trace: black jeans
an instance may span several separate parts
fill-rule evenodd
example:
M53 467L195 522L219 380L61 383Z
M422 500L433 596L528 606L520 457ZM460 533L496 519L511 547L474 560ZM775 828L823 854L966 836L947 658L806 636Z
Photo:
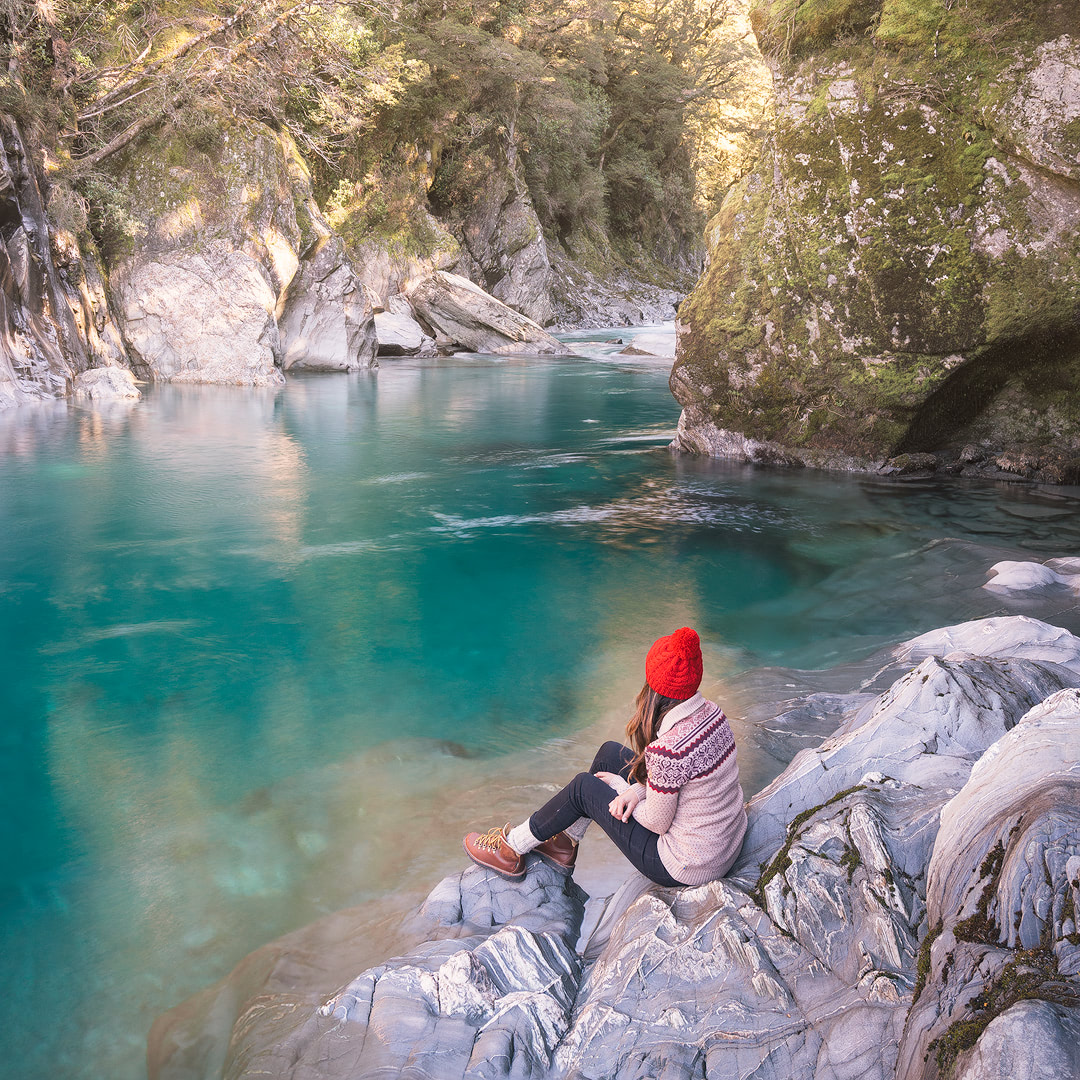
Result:
M593 774L598 771L616 773L628 779L628 767L635 754L629 747L612 741L604 744L596 754L589 772L579 774L530 818L530 829L538 840L545 841L568 827L580 817L588 817L601 827L638 870L655 883L668 887L681 886L667 871L658 855L658 835L639 823L632 817L625 823L610 813L609 804L615 796L613 789Z

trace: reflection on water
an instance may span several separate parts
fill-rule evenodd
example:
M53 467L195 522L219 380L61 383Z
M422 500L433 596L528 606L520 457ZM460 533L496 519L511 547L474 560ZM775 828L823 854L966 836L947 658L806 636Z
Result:
M0 645L11 673L1 686L0 812L21 827L6 831L0 873L0 960L7 983L25 988L0 1004L0 1043L23 1077L139 1077L149 1021L271 937L340 907L426 887L461 864L459 837L467 829L524 814L587 761L595 742L620 734L651 639L687 622L700 628L706 649L707 692L730 704L748 789L773 777L799 736L755 727L770 705L809 689L847 690L859 678L855 667L831 687L789 670L852 663L890 642L945 623L1006 610L1076 619L1069 602L1005 600L980 588L993 561L1080 553L1077 504L1068 493L784 473L674 457L665 448L677 418L663 361L611 356L618 346L581 342L582 358L483 358L387 362L380 373L293 378L283 391L193 387L149 388L144 400L115 409L57 403L0 414ZM603 840L592 838L578 874L587 889L606 890L622 867Z

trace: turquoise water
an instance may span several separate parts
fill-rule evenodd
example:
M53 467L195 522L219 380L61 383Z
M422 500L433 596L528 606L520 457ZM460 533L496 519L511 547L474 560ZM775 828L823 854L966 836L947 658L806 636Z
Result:
M580 338L580 358L388 360L379 373L293 378L283 392L214 387L152 387L136 405L29 407L0 415L0 717L0 801L5 827L0 872L1 1059L15 1077L141 1077L145 1034L154 1016L225 973L252 947L330 910L428 885L458 864L461 829L487 823L494 804L527 807L543 792L528 777L573 772L594 734L617 735L653 637L689 622L704 638L711 693L757 666L829 667L940 624L1003 610L1037 610L978 588L993 561L1080 553L1080 517L1073 493L770 472L676 457L666 449L679 413L667 390L668 365ZM756 760L752 729L739 730L748 789L768 781L776 764Z

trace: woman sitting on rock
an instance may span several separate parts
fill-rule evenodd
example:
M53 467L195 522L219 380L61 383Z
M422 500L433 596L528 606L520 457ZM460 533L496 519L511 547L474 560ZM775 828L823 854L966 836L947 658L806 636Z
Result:
M646 681L637 698L637 709L626 729L631 747L608 741L599 750L588 773L579 773L568 785L521 825L466 835L463 846L472 860L510 880L521 880L526 874L525 856L531 852L562 872L573 872L579 842L590 822L595 820L639 871L661 886L700 885L724 875L737 857L747 825L733 736L722 709L697 692L702 678L702 658L698 634L685 626L653 643L645 660Z

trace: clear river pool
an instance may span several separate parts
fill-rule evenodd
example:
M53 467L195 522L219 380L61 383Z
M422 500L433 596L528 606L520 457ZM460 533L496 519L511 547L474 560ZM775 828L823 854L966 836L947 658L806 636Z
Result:
M1076 490L766 470L679 456L667 450L679 413L667 389L670 361L616 355L610 332L568 336L579 355L556 358L462 357L386 360L378 373L292 377L283 391L157 385L135 404L27 406L0 414L0 845L0 1074L22 1079L138 1080L153 1017L226 974L252 948L329 912L370 901L406 905L463 864L462 832L520 818L588 761L594 742L621 735L652 639L687 623L700 630L707 660L704 690L731 713L748 796L779 773L785 754L760 735L753 709L829 680L812 672L841 667L849 684L878 649L934 627L994 613L1032 613L1078 630L1074 602L1006 601L981 587L995 561L1080 554L1080 506ZM609 890L621 869L600 837L582 857L578 878L588 891Z

